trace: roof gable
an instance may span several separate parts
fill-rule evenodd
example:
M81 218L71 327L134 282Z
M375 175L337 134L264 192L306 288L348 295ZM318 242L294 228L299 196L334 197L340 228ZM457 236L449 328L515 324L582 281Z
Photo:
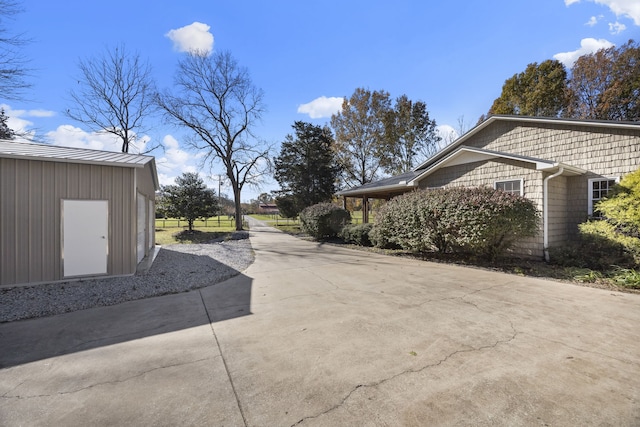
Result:
M483 130L488 128L499 122L519 122L525 124L542 126L554 125L577 126L598 129L629 129L635 131L640 135L640 123L634 122L591 120L548 118L521 116L493 115L466 133L415 168L414 171L420 172L429 168L433 165L449 155Z
M417 175L408 185L417 186L418 182L425 178L440 168L482 161L501 159L507 159L532 164L536 170L551 172L555 172L561 169L563 170L563 175L571 176L586 173L583 169L554 161L506 153L464 146L460 146L447 156L425 168L417 171Z

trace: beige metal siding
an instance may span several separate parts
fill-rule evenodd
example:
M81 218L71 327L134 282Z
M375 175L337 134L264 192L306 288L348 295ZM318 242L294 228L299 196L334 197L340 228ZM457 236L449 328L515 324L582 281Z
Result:
M109 252L108 275L130 274L135 272L135 226L134 181L136 168L107 166L5 158L0 158L0 266L0 285L62 280L61 229L61 199L97 199L109 201Z
M155 246L155 196L156 186L154 180L154 174L151 161L142 168L136 169L136 178L137 192L141 194L145 197L145 215L146 219L145 224L145 251L144 256L148 255L150 249Z

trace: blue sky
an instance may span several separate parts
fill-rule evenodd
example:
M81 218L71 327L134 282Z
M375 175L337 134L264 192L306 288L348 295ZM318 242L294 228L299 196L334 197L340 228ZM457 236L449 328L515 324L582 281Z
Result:
M535 0L447 1L405 0L383 1L225 0L142 1L132 0L46 2L41 0L22 0L23 11L9 26L13 32L23 32L32 41L23 52L31 61L33 89L27 94L30 101L8 102L0 97L13 129L36 132L47 143L118 151L119 145L110 137L94 133L62 114L70 105L68 92L77 84L78 62L124 42L128 51L136 51L151 64L159 89L171 87L175 66L186 48L229 50L239 63L248 69L254 83L264 91L267 111L256 130L259 137L277 145L290 133L292 124L298 120L324 125L339 106L342 97L349 97L357 87L388 91L393 98L406 94L410 99L426 101L430 115L446 133L456 128L461 117L467 127L472 127L500 93L504 81L533 62L556 58L569 65L579 54L640 39L640 0ZM164 125L158 118L144 138L165 144L165 151L155 151L161 183L167 184L184 171L199 171L198 156L183 144L185 131ZM261 189L244 189L242 199L248 200L278 187L272 182L265 182ZM211 173L222 173L221 167ZM208 183L217 189L215 181Z

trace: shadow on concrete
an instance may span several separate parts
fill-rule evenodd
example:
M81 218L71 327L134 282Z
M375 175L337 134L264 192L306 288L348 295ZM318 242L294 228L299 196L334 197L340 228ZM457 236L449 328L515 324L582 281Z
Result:
M172 270L169 265L156 262L147 274L132 276L123 282L123 287L133 287L138 294L138 298L113 305L96 307L55 315L0 324L0 368L5 368L62 355L89 350L156 335L165 334L207 324L250 315L252 279L210 257L173 251L173 253L161 253L159 257L171 258L176 264L189 265L188 269ZM66 284L62 292L74 292L67 287L79 286L76 292L87 291L92 286L106 285L106 281L126 278L94 280ZM153 291L159 280L168 281L161 292L170 294L150 297L144 293ZM215 273L220 282L200 282ZM182 280L194 284L192 288L179 288ZM41 293L46 298L47 289Z

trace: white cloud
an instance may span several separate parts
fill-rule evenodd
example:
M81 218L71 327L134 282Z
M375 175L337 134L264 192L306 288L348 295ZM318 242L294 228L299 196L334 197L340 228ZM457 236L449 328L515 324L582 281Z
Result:
M445 124L436 126L436 132L441 139L440 148L442 148L447 145L456 140L460 136L456 130L450 125Z
M577 59L581 56L587 54L594 53L601 49L614 46L612 43L604 39L585 38L581 40L580 48L574 51L558 53L552 57L564 64L567 68L571 68Z
M622 33L625 29L626 31L626 25L616 21L614 24L610 23L609 24L609 30L612 35L616 35Z
M121 145L118 138L114 135L107 132L87 132L77 127L70 125L61 125L55 130L47 132L45 135L48 141L53 145L69 147L82 148L109 151L120 151Z
M166 135L163 139L165 150L164 156L156 158L159 180L161 185L170 185L175 184L175 178L185 172L198 172L195 163L196 159L189 153L181 149L179 141L175 139L172 135Z
M69 124L58 126L55 130L47 132L45 135L46 140L53 145L69 147L93 149L98 150L120 152L122 147L122 142L120 138L113 134L105 131L95 132L88 132L82 129ZM130 154L144 153L151 139L148 135L144 135L130 144L129 151Z
M214 37L210 31L210 26L206 24L198 22L194 22L194 23L177 29L173 29L164 35L173 41L174 49L180 52L190 52L194 51L210 53L213 49L214 41Z
M633 20L636 26L640 26L640 1L636 0L593 0L598 4L604 5L608 7L616 16L621 17L619 16L627 17Z
M8 118L7 123L8 127L23 137L18 137L19 140L30 139L35 135L33 128L34 123L28 118L37 117L51 117L55 115L55 112L46 110L17 110L13 109L7 104L0 104L0 109L4 110L5 114Z
M36 109L37 110L30 110L26 111L26 115L30 117L36 117L40 118L47 117L52 117L56 115L56 113L52 111Z
M591 27L592 27L596 25L598 22L598 18L596 16L592 16L589 21L584 24Z
M640 26L640 1L636 0L589 0L591 1L607 7L618 17L626 17L634 21L635 26ZM565 5L569 6L575 3L579 3L581 0L565 0Z
M321 118L326 118L340 111L342 106L343 101L343 97L329 97L321 96L308 103L300 105L297 110L297 113L308 114L311 119Z

